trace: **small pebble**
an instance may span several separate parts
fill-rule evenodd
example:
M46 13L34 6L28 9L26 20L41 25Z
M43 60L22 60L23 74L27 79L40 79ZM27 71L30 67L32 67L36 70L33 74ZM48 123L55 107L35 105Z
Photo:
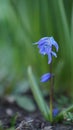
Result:
M15 100L13 96L7 96L5 97L8 102L10 103L14 103Z
M53 130L52 127L53 126L47 126L42 129L43 130Z
M13 115L13 111L9 108L7 109L6 110L6 115L7 113L10 117L11 116Z

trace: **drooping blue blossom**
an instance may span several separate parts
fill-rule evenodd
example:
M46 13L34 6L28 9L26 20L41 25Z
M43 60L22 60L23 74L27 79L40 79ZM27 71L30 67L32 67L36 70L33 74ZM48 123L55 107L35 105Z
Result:
M53 37L43 37L45 38L41 38L38 42L34 43L37 44L39 49L40 54L44 55L48 55L48 63L49 65L52 61L52 56L57 57L56 53L53 51L53 45L56 49L56 51L58 51L58 47L59 48L57 43L54 39Z
M51 79L52 76L53 78L53 74L47 73L41 76L41 82L46 82Z
M53 117L56 117L58 115L59 111L56 107L54 110L53 108Z

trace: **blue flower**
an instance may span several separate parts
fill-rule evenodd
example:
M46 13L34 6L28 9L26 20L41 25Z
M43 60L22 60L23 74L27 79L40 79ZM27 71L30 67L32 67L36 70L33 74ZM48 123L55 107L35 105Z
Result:
M43 37L45 38L41 38L38 42L34 43L37 44L39 49L40 54L44 55L48 55L48 63L49 65L52 61L52 56L57 57L56 53L53 51L52 52L53 46L57 49L55 50L58 51L58 47L59 48L57 43L54 39L53 37Z
M54 109L53 110L53 117L57 116L59 112L60 111L56 108Z
M49 73L47 73L41 76L41 82L46 82L51 79L52 76L53 78L53 75Z

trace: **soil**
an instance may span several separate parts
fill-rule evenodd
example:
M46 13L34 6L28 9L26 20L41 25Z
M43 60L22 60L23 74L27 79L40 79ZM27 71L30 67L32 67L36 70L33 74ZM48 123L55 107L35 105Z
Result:
M62 123L58 123L51 125L51 123L45 120L42 116L39 110L37 108L37 111L33 112L29 112L23 109L16 104L16 102L12 102L7 100L7 99L0 98L0 123L2 124L3 130L5 130L11 127L12 125L12 122L11 121L15 115L15 113L17 117L14 123L13 124L14 125L16 130L73 130L73 124L68 125L63 123L62 121Z

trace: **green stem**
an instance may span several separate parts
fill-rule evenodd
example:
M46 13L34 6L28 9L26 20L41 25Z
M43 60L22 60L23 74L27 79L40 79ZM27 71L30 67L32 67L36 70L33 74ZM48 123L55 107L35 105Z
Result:
M52 122L53 121L53 117L52 112L53 114L53 78L51 78L50 81L50 121ZM52 75L52 62L50 65L50 72Z

